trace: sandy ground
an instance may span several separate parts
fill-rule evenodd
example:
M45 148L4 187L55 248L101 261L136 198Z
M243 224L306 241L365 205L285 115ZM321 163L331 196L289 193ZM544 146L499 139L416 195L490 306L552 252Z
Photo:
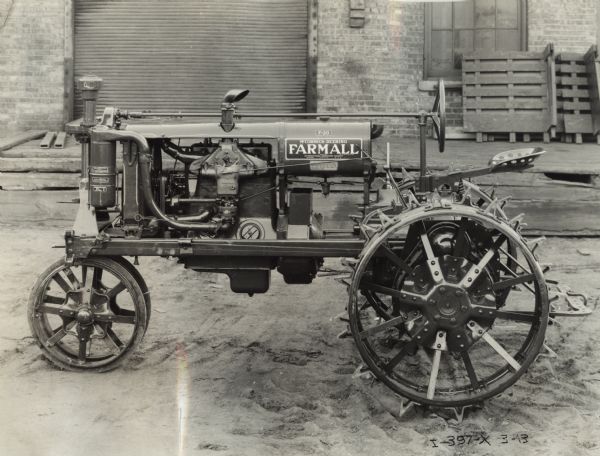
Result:
M60 242L65 227L50 223L26 229L6 223L0 225L0 455L269 455L292 454L355 455L441 454L511 455L515 454L600 455L600 315L595 313L585 319L571 319L549 329L549 345L559 354L557 359L541 358L514 387L467 415L462 423L417 409L399 417L401 401L379 384L352 375L360 361L351 339L336 339L345 326L335 316L344 310L346 295L343 287L330 278L320 277L310 286L286 286L276 273L269 294L252 297L230 293L227 278L188 271L174 261L162 259L142 259L140 269L151 288L154 311L143 345L124 366L108 374L84 374L59 371L44 361L29 335L26 319L26 304L29 290L37 275L62 252L49 247ZM540 248L542 260L559 266L552 275L589 294L594 302L600 294L600 239L550 240ZM489 444L480 439L460 440L460 435L487 435ZM335 260L325 265L336 268Z

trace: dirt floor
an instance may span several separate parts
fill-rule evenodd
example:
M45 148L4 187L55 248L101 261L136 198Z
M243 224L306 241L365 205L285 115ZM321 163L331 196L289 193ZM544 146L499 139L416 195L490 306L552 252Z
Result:
M174 261L163 259L141 259L140 270L151 287L153 306L152 322L140 349L118 370L104 374L85 374L59 371L44 360L30 336L25 314L28 292L37 275L62 253L50 245L60 243L65 226L50 222L31 229L9 223L0 223L0 450L1 455L271 455L292 454L356 455L441 454L510 455L515 454L600 455L600 317L597 312L584 319L562 320L560 326L549 327L548 342L559 358L542 357L514 387L467 415L462 423L420 410L411 410L400 417L401 401L378 383L353 375L360 361L352 340L335 338L346 326L335 317L345 310L345 288L329 277L320 277L310 286L288 286L274 273L270 293L251 297L233 294L225 277L188 271ZM553 276L590 295L593 304L600 294L600 239L551 239L540 247L542 261L557 265ZM333 269L339 266L335 261L325 264Z

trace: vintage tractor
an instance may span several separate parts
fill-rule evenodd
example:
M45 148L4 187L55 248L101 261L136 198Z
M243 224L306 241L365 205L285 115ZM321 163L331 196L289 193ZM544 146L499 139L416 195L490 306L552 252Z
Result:
M436 175L427 172L425 142L428 120L432 120L440 151L444 151L445 109L443 81L439 81L436 100L432 112L400 113L309 113L305 114L241 113L235 107L249 92L235 89L226 94L219 113L131 112L109 107L96 119L96 103L102 80L86 76L77 82L85 103L84 118L67 126L83 146L79 209L73 229L65 233L65 258L48 267L34 286L27 311L31 329L45 356L58 367L76 371L107 371L122 363L141 341L150 321L151 303L147 284L126 256L175 257L189 269L228 274L233 292L250 294L268 292L271 271L277 269L287 284L310 284L327 257L341 257L348 268L347 287L349 328L366 368L396 393L420 404L452 408L472 405L500 393L522 376L543 348L548 321L556 315L588 312L577 304L564 311L551 306L548 286L531 244L520 234L520 220L509 220L503 210L503 203L469 181L473 176L528 169L544 151L536 147L513 150L493 156L488 167ZM421 166L419 175L392 169L389 162L378 168L371 155L371 140L382 132L382 128L360 118L417 118L421 141ZM359 184L361 203L349 229L327 229L322 215L313 210L313 193L320 188L323 195L340 182ZM261 118L287 119L265 123Z

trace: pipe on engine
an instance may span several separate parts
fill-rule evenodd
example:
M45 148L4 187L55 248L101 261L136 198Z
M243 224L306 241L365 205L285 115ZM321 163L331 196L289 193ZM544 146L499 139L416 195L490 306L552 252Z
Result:
M173 228L183 230L197 230L215 232L226 228L230 225L212 222L210 223L182 223L169 217L161 211L153 196L152 191L150 171L151 159L149 146L145 137L137 132L97 128L92 131L92 141L134 141L138 147L138 164L140 171L140 175L143 199L149 207L154 216Z
M153 215L173 228L183 230L198 230L216 232L223 226L217 223L182 223L171 218L162 212L153 197L151 184L150 169L151 160L148 154L140 154L138 162L139 163L142 192L144 200L148 205Z
M173 158L182 162L186 164L190 164L202 157L198 155L183 154L166 143L163 147L163 151Z

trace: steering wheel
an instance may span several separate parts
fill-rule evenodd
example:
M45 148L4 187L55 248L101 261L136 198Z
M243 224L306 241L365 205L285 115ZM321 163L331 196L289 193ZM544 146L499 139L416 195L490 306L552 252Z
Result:
M438 83L438 88L432 110L434 114L432 117L433 125L437 137L439 149L440 152L444 152L445 148L446 107L445 104L445 88L443 79L440 79Z

